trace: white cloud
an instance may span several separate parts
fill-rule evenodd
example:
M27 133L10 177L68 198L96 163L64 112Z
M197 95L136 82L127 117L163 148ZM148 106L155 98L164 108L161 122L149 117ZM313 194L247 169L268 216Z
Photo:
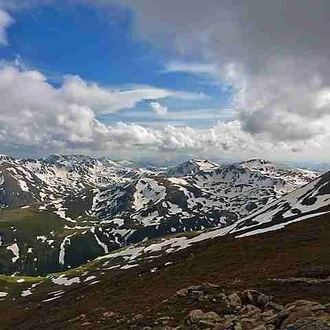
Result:
M166 107L162 105L158 102L150 102L149 105L153 111L154 111L156 115L162 116L166 115L168 111L167 107Z
M187 64L178 62L168 63L167 71L209 75L213 77L216 73L220 81L231 84L236 92L235 107L241 112L240 119L243 129L254 135L264 134L274 141L308 141L328 135L327 117L330 112L330 103L327 95L330 88L330 47L328 41L330 2L326 0L309 1L291 0L289 6L287 0L268 1L256 0L209 0L201 1L195 0L169 1L153 0L121 0L132 8L135 14L137 31L146 38L156 43L165 43L174 47L180 52L183 58L200 57L213 65L194 63Z
M85 81L78 76L66 76L63 85L60 90L66 100L81 105L89 106L94 109L94 111L102 113L112 113L127 108L133 108L140 102L146 100L157 100L167 98L189 99L194 100L203 97L199 94L178 91L174 91L147 86L135 86L125 89L103 88L94 83L89 83Z
M0 9L0 45L8 45L7 34L7 29L14 23L14 19L6 12Z
M220 70L219 69L216 65L207 63L195 63L175 62L171 62L167 64L165 68L165 72L178 72L194 74L201 75L199 74L216 75L218 74Z
M89 151L102 151L110 152L120 146L130 147L143 144L152 145L162 147L162 133L139 125L122 123L118 123L112 126L108 126L99 121L95 115L97 111L112 112L128 107L132 107L140 100L167 97L185 97L185 94L153 88L139 88L126 91L101 88L95 84L90 84L77 77L66 77L63 84L60 88L55 88L47 82L47 78L39 71L26 69L21 65L16 66L3 62L0 67L0 93L1 105L0 128L0 144L3 149L19 149L44 150L48 152L59 150L72 150L85 149Z
M191 109L187 109L183 110L179 108L166 113L161 116L154 116L150 115L150 112L142 111L138 112L133 110L121 113L122 120L128 120L145 125L159 125L163 126L166 124L178 126L179 125L190 125L197 128L203 126L208 125L210 126L219 121L226 122L231 121L237 119L238 114L235 109L227 108L211 108Z
M243 130L241 122L234 119L226 123L222 122L205 129L168 125L156 127L131 123L118 122L112 125L106 125L97 119L95 113L100 103L81 97L67 93L67 79L61 88L55 88L47 82L47 77L38 71L25 69L3 63L0 67L0 97L1 101L0 132L0 140L1 152L9 150L18 154L27 153L31 155L38 153L48 154L54 152L84 152L94 154L112 154L118 152L127 152L131 158L137 157L142 145L144 154L160 155L160 153L176 152L187 153L201 156L242 158L260 156L264 157L277 155L277 158L286 157L293 151L302 157L307 152L313 157L317 157L329 148L329 134L314 138L307 142L273 142L263 135L257 139L251 134ZM104 102L103 95L104 91L107 100L108 91L92 85L90 94L87 85L82 81L84 95L92 95ZM322 125L329 126L330 118Z
M123 89L103 88L94 83L89 83L85 81L78 76L66 76L60 91L68 102L91 107L97 112L104 113L112 113L127 108L133 108L140 102L146 100L157 100L170 97L184 99L198 99L202 96L198 94L176 91L174 91L147 86L137 86L127 89Z

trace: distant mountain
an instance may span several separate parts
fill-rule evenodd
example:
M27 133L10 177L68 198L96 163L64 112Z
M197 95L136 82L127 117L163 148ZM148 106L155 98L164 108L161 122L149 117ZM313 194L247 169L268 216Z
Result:
M4 156L0 157L0 199L2 220L0 224L0 255L4 256L0 262L0 272L11 274L18 271L27 274L42 274L77 266L98 256L125 245L167 235L230 225L315 178L318 175L314 172L277 165L263 160L253 160L242 163L222 166L207 160L192 160L167 171L141 168L130 162L124 161L115 161L105 158L98 159L82 156L53 155L47 158L22 160Z
M192 159L190 160L170 169L167 175L176 177L177 176L181 177L182 176L194 175L200 171L206 171L215 169L219 167L219 165L211 161L204 159Z
M160 239L161 240L132 245L126 248L98 259L101 263L107 259L105 266L118 267L125 269L127 265L139 263L147 258L149 253L153 254L153 258L162 258L171 253L176 253L203 242L207 245L214 239L226 236L236 239L250 236L254 236L282 229L291 224L310 219L329 219L330 211L330 171L321 176L274 201L268 204L259 210L229 225L218 228L196 232L192 235L183 234ZM120 255L123 259L118 258Z
M14 208L37 203L49 202L93 188L105 187L114 183L123 182L127 182L134 178L138 178L143 170L135 167L133 163L127 162L116 162L105 158L99 159L83 156L74 156L52 155L44 159L16 159L5 156L0 156L0 167L1 189L0 206L5 207Z
M283 252L284 246L298 258L315 261L314 254L308 257L299 254L300 248L305 247L308 251L308 245L303 239L312 239L320 244L315 247L320 247L324 255L320 256L320 262L327 263L317 267L312 267L307 263L302 265L302 272L314 274L328 278L330 272L328 248L330 204L330 171L320 177L273 202L256 212L230 225L218 228L191 233L184 233L161 238L132 245L96 259L93 263L87 264L84 269L95 270L100 274L106 271L117 269L124 270L146 264L150 259L154 261L158 259L165 260L170 264L173 260L177 260L177 255L192 256L191 251L196 251L196 255L203 254L204 248L210 251L212 258L216 259L217 255L211 254L215 244L214 241L219 240L221 244L216 248L221 252L222 245L227 248L240 246L240 239L248 237L258 236L255 241L251 240L247 241L249 248L245 254L253 253L249 258L253 269L253 261L262 262L262 254L275 254L273 250L275 246ZM246 265L246 260L237 258L237 255L228 254L225 261L230 263L231 258L235 259L237 267ZM306 221L306 226L300 226L297 231L284 230L287 226ZM280 264L281 260L276 260L276 266L283 270ZM261 241L265 243L265 248L257 243ZM234 250L236 254L241 255L241 250ZM273 231L281 231L276 236ZM281 242L281 237L285 237L285 241ZM322 232L322 240L318 240ZM201 268L200 264L194 266ZM315 227L312 225L315 220ZM310 228L306 230L301 228ZM289 254L289 263L291 261Z
M115 235L117 240L126 243L137 242L144 239L180 232L200 230L218 226L222 227L233 223L243 216L247 215L274 200L315 178L316 174L310 171L288 168L263 161L256 160L238 164L221 166L206 160L191 160L169 171L167 175L161 174L146 174L141 178L126 185L113 186L107 189L102 190L95 196L92 211L94 215L104 223L108 224L107 232L111 235Z

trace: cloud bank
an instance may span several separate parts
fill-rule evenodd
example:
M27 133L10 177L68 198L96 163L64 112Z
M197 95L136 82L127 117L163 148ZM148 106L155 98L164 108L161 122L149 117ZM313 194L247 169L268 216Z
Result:
M293 148L302 148L301 143L287 145L283 143L275 144L266 140L257 140L250 133L243 131L240 121L220 122L213 127L204 129L198 129L182 126L175 127L167 125L157 129L132 123L119 122L113 125L107 125L99 121L96 115L98 111L105 109L116 111L121 107L128 107L132 104L131 93L129 93L125 104L124 98L116 98L120 92L102 88L94 84L90 84L77 77L66 77L59 88L53 87L42 73L36 70L24 69L11 64L2 64L0 68L0 93L1 105L0 128L0 144L3 150L34 151L45 154L50 152L72 152L83 151L96 154L110 154L115 153L120 149L125 150L134 158L139 151L139 147L143 147L144 153L161 152L181 152L192 154L214 155L215 151L223 156L229 155L238 158L242 156L242 149L245 156L252 156L258 153L271 154L276 150L282 153L292 152ZM143 88L142 98L150 98L155 97L153 88L150 95L146 95ZM154 101L152 106L158 111L163 112L162 106ZM169 93L156 91L156 97L164 97ZM119 105L115 104L111 97L113 93ZM312 146L316 149L318 141L314 141ZM78 93L73 87L77 85Z
M132 102L131 93L122 92L124 96L118 97L121 92L99 87L98 85L88 83L78 77L66 77L59 88L53 87L42 73L36 70L27 69L3 62L0 68L0 92L1 106L0 129L0 143L2 149L21 150L37 150L41 153L45 153L61 151L72 152L79 150L95 153L110 154L121 148L135 152L141 145L146 152L158 151L168 152L172 151L213 153L216 147L217 152L224 152L239 153L242 149L252 154L261 148L270 150L272 145L258 143L252 136L242 130L240 122L234 121L226 123L220 122L214 127L206 129L195 129L183 126L177 127L168 125L157 129L136 124L120 122L113 125L106 125L98 120L96 114L100 111L118 111L123 108L129 107L137 100L135 95L140 95L139 99L158 97L165 97L169 94L177 95L173 92L147 89L151 94L147 94L145 89L137 89L133 92L134 97ZM162 105L153 101L151 106L161 113L165 112Z
M26 146L46 148L73 148L83 147L100 150L112 149L118 145L137 144L146 144L161 143L159 135L141 126L119 123L114 127L107 126L95 118L97 113L111 113L133 107L139 102L146 100L159 99L170 97L192 98L192 94L159 89L151 87L138 87L126 90L103 88L94 83L89 83L76 76L66 76L61 87L57 88L53 87L42 73L36 70L25 69L17 65L2 63L0 67L0 92L1 106L0 129L0 143L5 144L13 144L17 146ZM150 102L151 106L161 113L165 110L158 102Z

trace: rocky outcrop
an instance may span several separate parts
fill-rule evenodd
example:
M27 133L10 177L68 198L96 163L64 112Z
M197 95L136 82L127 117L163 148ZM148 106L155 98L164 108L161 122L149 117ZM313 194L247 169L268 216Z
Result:
M180 322L175 321L175 317L170 315L165 317L166 321L162 329L173 330L198 330L202 329L213 330L330 330L330 307L316 302L305 300L297 300L286 305L277 304L271 297L261 292L254 290L248 290L241 292L229 292L219 286L210 284L205 284L181 289L176 292L175 296L166 302L169 314L176 312L172 308L182 308L187 311L186 317ZM189 310L183 307L191 305L200 307ZM155 322L155 327L149 329L161 329L156 327L160 324L160 318Z

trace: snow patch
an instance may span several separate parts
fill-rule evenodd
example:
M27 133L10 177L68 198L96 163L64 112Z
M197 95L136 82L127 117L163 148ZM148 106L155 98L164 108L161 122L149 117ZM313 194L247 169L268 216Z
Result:
M30 295L32 295L32 291L29 289L22 291L21 295L22 297L26 297Z
M20 180L18 181L20 186L21 190L25 192L29 192L29 189L26 182L22 180Z
M65 250L66 246L71 244L70 238L76 234L77 233L74 233L64 238L60 245L59 259L59 263L60 265L64 265L65 261L64 259L65 257Z
M19 247L18 247L17 243L15 243L12 245L7 247L7 250L11 251L14 255L13 259L12 257L12 262L15 263L20 257L19 251Z
M80 277L68 278L63 275L61 275L61 276L57 278L53 278L52 281L55 284L60 285L69 286L76 283L80 283Z

